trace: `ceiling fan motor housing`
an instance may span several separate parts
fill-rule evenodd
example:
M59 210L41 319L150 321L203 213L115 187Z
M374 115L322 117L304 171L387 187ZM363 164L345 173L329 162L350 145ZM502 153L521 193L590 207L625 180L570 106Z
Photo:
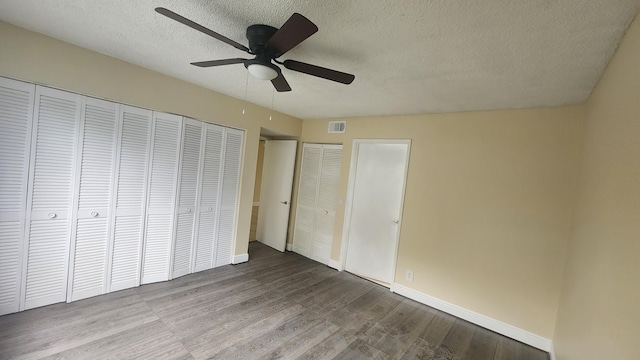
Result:
M274 54L267 50L266 44L271 37L279 30L274 27L266 25L256 24L258 25L252 25L248 27L246 32L246 36L249 42L249 48L253 54L258 55L266 55L272 59Z

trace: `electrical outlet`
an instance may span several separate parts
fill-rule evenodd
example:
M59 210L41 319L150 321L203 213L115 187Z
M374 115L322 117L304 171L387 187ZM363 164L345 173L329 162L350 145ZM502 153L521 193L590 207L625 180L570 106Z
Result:
M413 281L414 275L413 271L409 270L407 270L406 273L406 279L411 282Z

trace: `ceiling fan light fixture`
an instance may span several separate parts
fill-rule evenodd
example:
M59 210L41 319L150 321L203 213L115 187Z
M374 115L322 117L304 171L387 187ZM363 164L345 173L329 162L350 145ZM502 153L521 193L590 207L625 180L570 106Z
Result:
M255 77L262 80L270 80L274 79L278 76L278 72L273 68L262 64L258 64L254 63L247 66L247 68L250 74Z

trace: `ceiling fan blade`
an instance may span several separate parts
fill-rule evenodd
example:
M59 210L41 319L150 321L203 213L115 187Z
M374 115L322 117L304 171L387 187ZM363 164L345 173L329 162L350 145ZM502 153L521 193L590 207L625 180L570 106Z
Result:
M210 36L216 39L226 43L240 50L250 53L250 50L245 46L226 37L211 30L188 19L180 15L165 8L159 7L154 10L163 15L181 23L201 32Z
M234 64L243 63L249 59L235 58L230 58L232 59L228 59L214 60L197 62L193 62L190 64L196 66L201 67L209 67Z
M272 83L276 90L276 91L281 92L286 92L291 91L291 88L281 72L280 72L277 77L271 80Z
M282 64L288 69L304 73L310 75L345 84L351 84L355 78L354 75L330 69L293 60L285 60Z
M318 27L304 16L298 13L294 13L271 38L267 41L266 46L268 49L272 50L276 58L287 52L318 31Z

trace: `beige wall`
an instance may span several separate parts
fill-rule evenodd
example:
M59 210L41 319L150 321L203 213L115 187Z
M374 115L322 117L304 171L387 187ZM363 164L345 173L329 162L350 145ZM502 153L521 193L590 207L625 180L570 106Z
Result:
M412 140L404 209L395 282L418 291L515 326L549 339L553 336L566 244L568 236L581 141L584 110L582 106L573 107L475 112L449 114L347 119L346 134L327 134L327 120L307 120L303 122L302 142L344 143L339 196L346 196L352 140L356 138L396 138ZM339 260L344 211L343 205L337 210L332 259ZM403 276L408 269L414 271L414 282L408 282Z
M270 110L196 86L180 80L26 30L0 22L0 75L17 79L46 85L127 104L187 116L204 121L245 129L245 144L240 192L239 215L235 247L235 254L246 253L249 235L260 127L296 136L300 134L302 124L301 120L277 112L273 113L273 120L269 121ZM242 115L242 109L246 109L246 115Z
M637 18L628 31L618 51L612 60L587 104L584 149L572 235L570 241L554 344L558 360L612 359L621 360L640 359L640 347L637 340L640 335L640 19Z

